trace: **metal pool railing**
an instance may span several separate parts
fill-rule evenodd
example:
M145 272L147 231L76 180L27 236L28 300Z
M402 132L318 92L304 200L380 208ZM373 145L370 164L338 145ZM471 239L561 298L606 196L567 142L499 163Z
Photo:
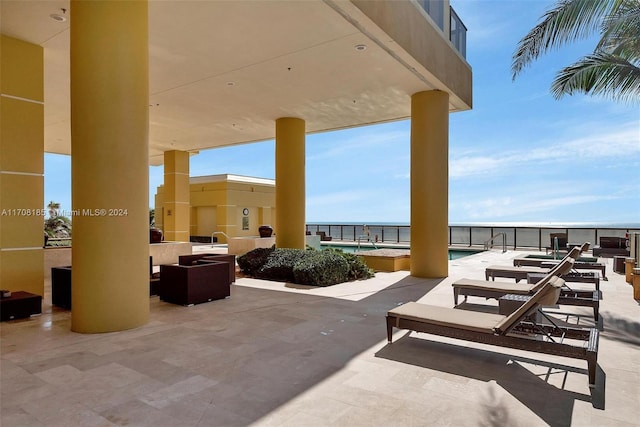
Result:
M493 236L488 240L484 242L484 250L487 250L492 249L497 238L501 237L502 243L502 251L503 253L507 251L506 235L503 231Z
M450 246L482 247L495 236L502 235L504 244L508 249L533 249L542 250L548 247L552 247L551 234L562 233L567 235L568 244L590 242L594 245L598 245L600 237L628 237L635 233L640 233L640 227L592 226L524 226L494 225L449 225L448 230L448 242ZM354 242L368 230L372 242L377 243L409 244L411 231L410 225L371 225L308 223L305 229L313 234L318 231L323 231L334 240Z

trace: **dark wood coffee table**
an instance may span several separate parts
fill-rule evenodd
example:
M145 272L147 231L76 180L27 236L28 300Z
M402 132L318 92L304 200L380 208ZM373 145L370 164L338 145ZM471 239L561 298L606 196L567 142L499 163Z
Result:
M22 291L14 291L10 297L0 298L0 321L12 320L22 318L27 318L33 315L37 315L41 314L42 296Z

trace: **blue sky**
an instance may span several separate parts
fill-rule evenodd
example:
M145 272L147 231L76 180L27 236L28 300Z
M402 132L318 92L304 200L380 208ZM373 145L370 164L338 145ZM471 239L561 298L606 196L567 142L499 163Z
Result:
M474 110L450 114L449 159L449 223L483 222L586 223L640 223L640 111L637 106L579 95L556 100L551 96L549 88L556 71L593 51L597 38L568 45L539 59L513 82L510 73L511 58L517 44L554 2L532 0L524 1L450 0L452 5L467 27L467 59L473 69ZM306 149L306 222L357 222L368 223L387 222L408 223L410 207L409 166L409 120L325 133L308 135ZM257 143L204 151L191 158L190 176L228 173L275 179L275 148L273 140ZM65 210L71 210L70 157L46 154L45 159L45 206L50 199L60 202ZM150 207L157 186L163 182L163 168L151 166L150 171Z

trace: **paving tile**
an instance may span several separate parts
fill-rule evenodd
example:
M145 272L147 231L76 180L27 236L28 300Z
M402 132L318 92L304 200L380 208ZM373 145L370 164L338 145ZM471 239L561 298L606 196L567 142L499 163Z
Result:
M20 408L12 407L4 407L2 411L2 421L4 425L9 426L20 426L41 427L45 427L46 425L38 420L38 419Z
M174 426L189 427L190 425L175 418L168 412L159 410L138 400L132 400L122 404L101 412L100 415L114 425L121 426L152 427L170 427Z
M386 343L385 313L408 300L452 307L452 282L461 277L482 278L487 264L508 264L523 252L485 253L452 262L447 279L428 280L411 277L405 272L377 274L373 280L308 290L251 279L239 279L232 287L232 298L190 307L175 306L150 297L151 316L149 324L129 331L95 335L70 332L70 312L53 308L45 300L44 315L22 321L3 322L0 332L0 423L4 426L183 426L340 426L509 425L640 426L640 310L622 276L611 273L610 281L602 283L601 322L596 326L587 309L559 306L551 311L560 323L601 328L598 387L592 390L587 385L586 362L397 330L393 344ZM496 312L497 301L477 298L466 303L464 308Z
M150 393L140 398L141 401L156 408L161 409L168 406L172 403L197 392L211 387L217 384L217 382L198 375L176 383Z

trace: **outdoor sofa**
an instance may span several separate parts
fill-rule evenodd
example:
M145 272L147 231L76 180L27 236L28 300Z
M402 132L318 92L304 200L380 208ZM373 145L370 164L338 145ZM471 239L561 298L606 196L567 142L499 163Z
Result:
M229 268L227 262L213 262L194 265L160 265L160 284L158 293L160 300L181 305L191 305L230 297Z
M229 280L229 284L235 282L236 278L235 274L236 270L236 256L232 254L201 253L203 254L199 254L183 255L179 256L178 265L194 265L213 262L224 262L228 263Z
M600 237L599 241L599 245L593 248L593 256L598 257L608 257L619 256L630 257L630 251L627 245L628 243L628 239L623 237Z

